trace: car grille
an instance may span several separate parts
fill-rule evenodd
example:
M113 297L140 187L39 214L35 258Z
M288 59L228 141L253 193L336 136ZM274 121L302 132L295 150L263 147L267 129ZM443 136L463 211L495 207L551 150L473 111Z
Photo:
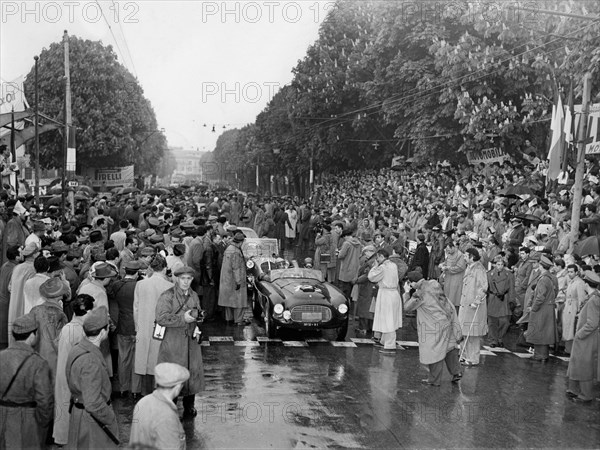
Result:
M291 317L292 321L296 322L305 323L326 322L330 321L332 317L332 313L330 308L320 305L303 305L292 308L291 313Z

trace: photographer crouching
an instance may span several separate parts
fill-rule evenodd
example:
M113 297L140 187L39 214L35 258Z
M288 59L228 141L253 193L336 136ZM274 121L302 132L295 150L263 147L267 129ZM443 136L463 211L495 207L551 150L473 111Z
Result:
M165 330L155 331L155 338L162 340L159 351L157 364L168 362L178 364L188 369L190 373L190 377L185 383L181 393L183 397L184 419L196 417L197 412L194 406L195 394L200 393L204 387L204 380L203 363L200 343L201 339L200 325L204 318L204 312L200 308L200 302L198 296L190 287L193 280L194 272L191 267L183 266L175 271L176 282L175 286L167 290L159 297L156 308L156 328L164 327Z

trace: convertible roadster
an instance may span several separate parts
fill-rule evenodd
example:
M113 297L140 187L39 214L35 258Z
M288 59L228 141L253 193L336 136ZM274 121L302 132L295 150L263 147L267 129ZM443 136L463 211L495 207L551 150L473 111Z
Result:
M343 341L347 333L349 304L348 300L340 290L331 284L324 282L321 271L305 268L293 267L281 258L260 256L256 256L247 260L247 271L249 283L249 298L252 302L254 315L257 320L264 321L267 337L274 338L279 329L286 328L301 330L321 329L328 338Z

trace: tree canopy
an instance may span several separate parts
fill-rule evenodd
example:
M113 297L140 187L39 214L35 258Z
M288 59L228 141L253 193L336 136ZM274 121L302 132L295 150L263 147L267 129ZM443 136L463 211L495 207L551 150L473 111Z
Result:
M77 167L108 167L134 164L138 174L146 175L156 173L167 146L166 139L159 130L155 114L149 100L144 97L143 90L133 75L119 62L111 46L105 46L101 43L69 36L69 51L73 125L76 129ZM38 68L40 112L62 122L64 111L64 50L62 42L52 43L48 49L44 48L39 57ZM49 168L62 168L63 142L62 133L52 132L40 136L40 165ZM34 67L25 80L25 93L30 102L34 97Z
M530 139L537 148L546 150L552 105L559 95L565 96L572 81L580 103L582 75L589 71L593 76L593 93L600 89L600 21L547 14L545 10L574 14L585 17L600 17L600 1L537 1L526 5L539 11L528 11L513 3L417 2L338 1L321 26L317 40L293 69L293 81L281 89L257 118L252 133L238 136L238 143L227 155L250 167L256 165L256 151L281 162L280 169L290 176L306 176L311 155L317 171L371 167L389 163L393 154L404 154L410 148L421 158L464 160L467 151L479 152L492 146L518 155L525 139ZM223 149L217 145L217 159ZM281 151L273 157L273 149Z

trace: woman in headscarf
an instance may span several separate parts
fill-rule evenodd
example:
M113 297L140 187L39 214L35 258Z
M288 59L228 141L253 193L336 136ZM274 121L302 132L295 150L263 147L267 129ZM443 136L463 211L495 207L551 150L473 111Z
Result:
M459 356L457 344L462 338L461 329L457 319L455 307L444 294L441 285L435 280L424 280L420 271L413 271L408 274L408 281L405 287L405 311L417 310L417 329L419 340L419 354L421 364L426 365L429 371L429 378L422 380L423 384L437 386L441 385L442 369L444 361L452 377L452 382L458 382L462 376L459 361Z

